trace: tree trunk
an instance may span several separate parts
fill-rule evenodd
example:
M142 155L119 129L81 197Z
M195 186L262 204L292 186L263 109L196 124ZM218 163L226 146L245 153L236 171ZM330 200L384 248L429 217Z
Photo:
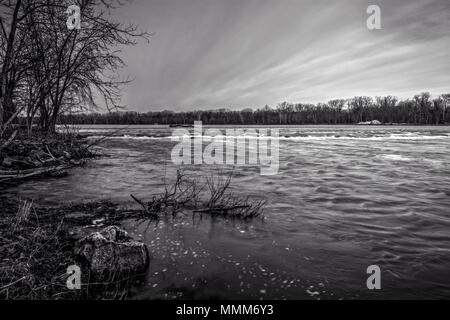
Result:
M0 76L0 124L1 128L8 120L8 113L13 114L12 107L12 90L8 82L12 79L9 79L8 75L10 72L12 58L16 32L18 20L18 15L22 0L18 0L15 6L14 11L12 18L5 56Z

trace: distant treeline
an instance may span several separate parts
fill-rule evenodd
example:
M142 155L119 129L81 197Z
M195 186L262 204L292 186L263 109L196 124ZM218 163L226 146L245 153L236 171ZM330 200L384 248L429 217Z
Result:
M375 120L386 123L434 125L450 123L450 112L445 112L450 106L450 94L444 94L432 100L430 93L426 92L415 96L411 99L400 101L395 97L391 96L373 98L364 96L347 99L340 99L332 100L327 103L311 104L293 104L284 102L273 108L266 106L259 110L246 109L239 111L234 111L223 109L204 111L175 112L169 111L140 113L134 112L114 112L102 114L98 113L80 114L62 114L59 119L61 124L162 124L166 125L175 124L191 124L195 121L201 121L205 124L271 125L336 124L352 124Z

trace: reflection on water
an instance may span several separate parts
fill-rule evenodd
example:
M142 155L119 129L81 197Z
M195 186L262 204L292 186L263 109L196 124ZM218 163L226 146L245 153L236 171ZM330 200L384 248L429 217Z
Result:
M450 127L391 127L307 126L282 128L281 133L279 175L261 177L257 167L236 167L233 189L238 192L268 199L265 222L240 223L206 218L195 224L189 212L173 222L149 226L128 221L125 227L136 237L148 243L153 255L147 283L137 290L136 296L142 298L312 298L450 298ZM177 169L170 163L170 152L175 143L170 141L171 129L166 127L129 127L117 132L112 127L98 126L80 130L98 137L107 132L115 132L103 145L110 157L97 160L86 167L76 169L66 178L27 183L10 192L34 199L41 204L57 204L63 201L111 199L128 204L131 193L143 198L160 190L165 176L170 177ZM375 292L366 289L366 268L374 263L382 268L382 290ZM215 168L194 165L188 170L199 175Z

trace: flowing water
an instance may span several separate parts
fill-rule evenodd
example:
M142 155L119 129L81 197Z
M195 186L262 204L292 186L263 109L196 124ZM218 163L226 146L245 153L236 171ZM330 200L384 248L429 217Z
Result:
M134 237L147 243L153 256L146 282L134 292L136 298L224 298L277 299L428 298L450 298L450 127L362 126L304 126L281 128L279 174L271 176L262 176L258 167L247 166L234 168L233 191L242 194L266 199L268 203L263 221L242 222L208 218L194 219L188 211L173 221L162 221L157 224L127 222L123 225ZM110 156L96 160L86 167L73 169L70 176L63 178L28 182L9 192L33 199L40 204L56 205L62 202L110 199L131 206L130 193L145 199L161 190L165 175L169 180L177 168L170 160L171 151L176 143L169 139L172 129L162 126L139 126L123 127L117 132L117 126L82 126L80 131L97 137L109 133L113 136L103 142L103 147ZM366 288L366 268L371 265L380 265L382 289L373 291ZM215 168L203 165L190 167L190 171L200 176Z

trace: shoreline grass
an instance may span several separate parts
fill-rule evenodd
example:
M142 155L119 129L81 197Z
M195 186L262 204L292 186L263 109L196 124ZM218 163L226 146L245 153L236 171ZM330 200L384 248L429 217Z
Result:
M123 219L133 215L133 211L125 210L117 205L107 201L73 204L60 207L37 207L28 201L19 201L0 197L0 205L2 209L0 220L0 299L41 300L61 299L65 300L90 299L122 299L127 297L128 291L142 275L136 275L129 278L107 283L96 283L91 281L88 269L84 262L79 260L74 251L76 241L83 236L82 232L76 233L77 228L85 232L96 231L92 221L102 219L105 225L117 225ZM82 269L82 290L68 290L66 283L68 277L67 268L72 265L79 265Z

